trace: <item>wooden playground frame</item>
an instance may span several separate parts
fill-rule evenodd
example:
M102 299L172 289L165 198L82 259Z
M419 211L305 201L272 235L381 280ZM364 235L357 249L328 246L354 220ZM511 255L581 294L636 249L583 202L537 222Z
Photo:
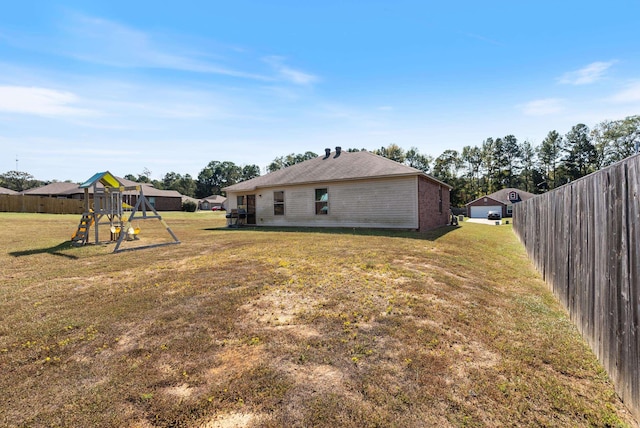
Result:
M91 243L97 244L101 243L99 225L109 225L110 240L101 242L116 242L114 253L168 245L179 244L180 241L144 195L143 186L139 185L131 186L123 186L111 173L107 171L96 174L80 186L84 191L84 211L77 230L72 237L71 241L74 246L81 246ZM155 219L159 220L171 237L173 241L126 248L120 248L124 241L136 239L139 229L132 227L132 221ZM125 198L130 202L135 198L135 205L124 204ZM92 242L90 238L92 226L94 238ZM91 200L89 190L93 188L93 197Z

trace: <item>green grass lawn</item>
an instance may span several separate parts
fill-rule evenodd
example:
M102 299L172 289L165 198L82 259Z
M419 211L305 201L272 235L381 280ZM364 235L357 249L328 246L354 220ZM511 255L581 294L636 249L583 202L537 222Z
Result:
M81 216L0 213L0 267L0 391L0 426L262 427L585 426L633 426L634 422L618 400L605 373L527 259L510 226L492 226L465 223L425 234L360 230L226 229L224 213L169 213L164 216L182 244L114 254L112 244L73 248L68 242ZM159 242L166 233L157 220L140 221L140 244Z

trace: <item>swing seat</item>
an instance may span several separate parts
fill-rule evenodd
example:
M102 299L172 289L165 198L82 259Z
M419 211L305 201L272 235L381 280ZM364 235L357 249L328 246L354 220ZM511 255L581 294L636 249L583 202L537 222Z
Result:
M138 239L137 236L139 234L140 230L139 226L135 228L131 227L127 230L127 240L131 240Z

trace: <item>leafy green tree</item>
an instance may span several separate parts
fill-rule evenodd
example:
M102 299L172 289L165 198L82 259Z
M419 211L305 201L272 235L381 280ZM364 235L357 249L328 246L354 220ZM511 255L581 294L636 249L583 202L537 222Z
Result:
M137 175L131 174L127 174L122 178L139 183L151 184L158 188L162 188L162 186L158 187L156 186L150 178L151 171L149 171L146 167L142 173ZM156 184L160 183L160 181L159 180Z
M268 172L273 172L293 165L311 159L318 157L316 153L308 151L303 154L298 154L292 153L288 155L279 157L273 160L267 167Z
M275 159L267 166L267 171L269 172L273 172L282 169L286 167L285 162L285 158L283 157L279 157Z
M183 195L193 197L195 197L196 193L196 182L190 174L186 174L175 181L174 185L170 188L177 191Z
M466 171L464 175L466 188L466 196L465 200L470 201L475 199L480 196L480 171L482 164L482 154L481 149L476 146L465 146L462 150L460 158Z
M155 188L158 189L163 190L167 190L164 185L162 180L153 179L148 182L148 184L149 184Z
M173 186L177 180L181 177L180 174L173 172L168 172L170 173L166 173L162 179L162 185L164 189L172 189Z
M136 181L140 183L151 183L151 181L150 177L152 173L147 167L145 167L142 172L142 173L138 175L138 177Z
M526 191L532 193L536 193L536 185L535 181L536 173L535 167L536 163L536 151L533 145L528 140L524 140L520 145L519 150L521 161L521 166L522 168L519 177L519 183L521 183L521 188Z
M500 165L502 169L501 178L501 183L502 187L514 187L516 183L516 179L520 168L519 162L521 157L520 148L516 137L512 135L507 135L502 140L501 152L499 153L500 157Z
M493 193L501 188L500 182L501 160L502 140L499 138L495 140L490 137L483 141L481 149L481 153L484 176L483 179L482 193Z
M407 165L420 170L426 173L428 173L430 169L430 165L433 161L433 158L430 156L421 154L416 147L411 147L406 153L405 158L405 162Z
M563 149L563 143L562 138L558 132L554 130L549 132L541 144L537 149L538 161L544 173L544 180L545 186L540 183L536 183L538 188L543 187L550 189L554 189L560 182L558 179L558 169Z
M255 165L246 165L242 167L241 176L241 181L244 181L260 176L260 168L259 166L254 164Z
M394 142L386 147L382 147L374 152L376 154L395 161L399 163L405 163L406 157L404 150Z
M40 186L42 182L37 180L30 174L26 172L17 171L9 171L1 175L0 176L0 181L3 187L19 192L23 191Z
M597 167L600 168L620 161L630 156L636 152L636 147L640 142L640 115L626 117L625 119L612 121L605 121L599 124L592 130L591 134L596 150L598 163Z
M565 149L566 155L563 160L567 173L568 180L574 180L587 175L592 172L594 172L597 159L597 153L595 147L591 141L589 128L583 124L576 124L565 136Z
M170 172L165 174L165 175L160 183L162 189L178 191L181 194L186 196L195 197L196 183L193 179L189 174L182 176L180 173Z
M458 171L463 165L458 153L456 150L447 149L435 159L434 163L433 174L435 178L445 182L453 181L457 176Z
M196 198L203 198L212 195L223 195L223 188L239 182L242 176L242 169L230 161L218 162L220 161L212 161L199 173L196 185Z
M464 199L465 197L461 181L458 177L458 171L463 165L458 153L456 150L447 149L435 159L432 174L434 177L454 187L450 194L451 204L453 206L460 206L465 203Z

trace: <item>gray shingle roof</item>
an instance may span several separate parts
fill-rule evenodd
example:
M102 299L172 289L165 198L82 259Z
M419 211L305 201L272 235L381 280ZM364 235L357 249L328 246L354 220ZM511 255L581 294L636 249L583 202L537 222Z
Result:
M61 182L54 182L43 186L36 188L29 189L21 193L31 195L49 196L52 195L60 195L73 194L77 189L78 193L82 193L81 189L80 191L77 183Z
M223 204L227 199L227 198L220 195L212 195L202 199L202 201L206 201L210 203L216 203Z
M537 195L525 191L514 188L506 188L497 191L488 195L483 196L472 201L466 204L466 206L482 198L487 197L497 201L505 205L509 205L513 203L509 199L509 193L513 191L517 193L521 201L525 201Z
M77 183L60 182L56 182L43 186L25 191L24 194L46 196L61 195L68 196L78 194L84 194L84 189L80 188ZM115 177L125 186L130 186L141 185L145 196L154 197L183 197L178 191L172 190L161 190L156 188L149 184L143 183L138 183L119 177ZM93 187L89 188L89 193L93 194ZM128 191L124 194L132 194L136 191ZM100 183L97 187L101 188L103 187Z
M0 194L3 194L16 195L20 193L13 190L7 188L1 187L0 188Z
M416 176L421 175L450 188L448 184L441 182L419 170L372 153L364 151L356 152L348 152L342 151L338 157L334 151L328 157L322 156L312 159L227 187L223 189L228 192L251 191L259 188L336 181L358 180L385 177Z
M174 197L181 198L182 196L178 191L174 190L165 190L157 189L152 186L142 184L142 190L145 196L160 197ZM135 194L135 191L129 192ZM129 193L128 191L124 193Z

